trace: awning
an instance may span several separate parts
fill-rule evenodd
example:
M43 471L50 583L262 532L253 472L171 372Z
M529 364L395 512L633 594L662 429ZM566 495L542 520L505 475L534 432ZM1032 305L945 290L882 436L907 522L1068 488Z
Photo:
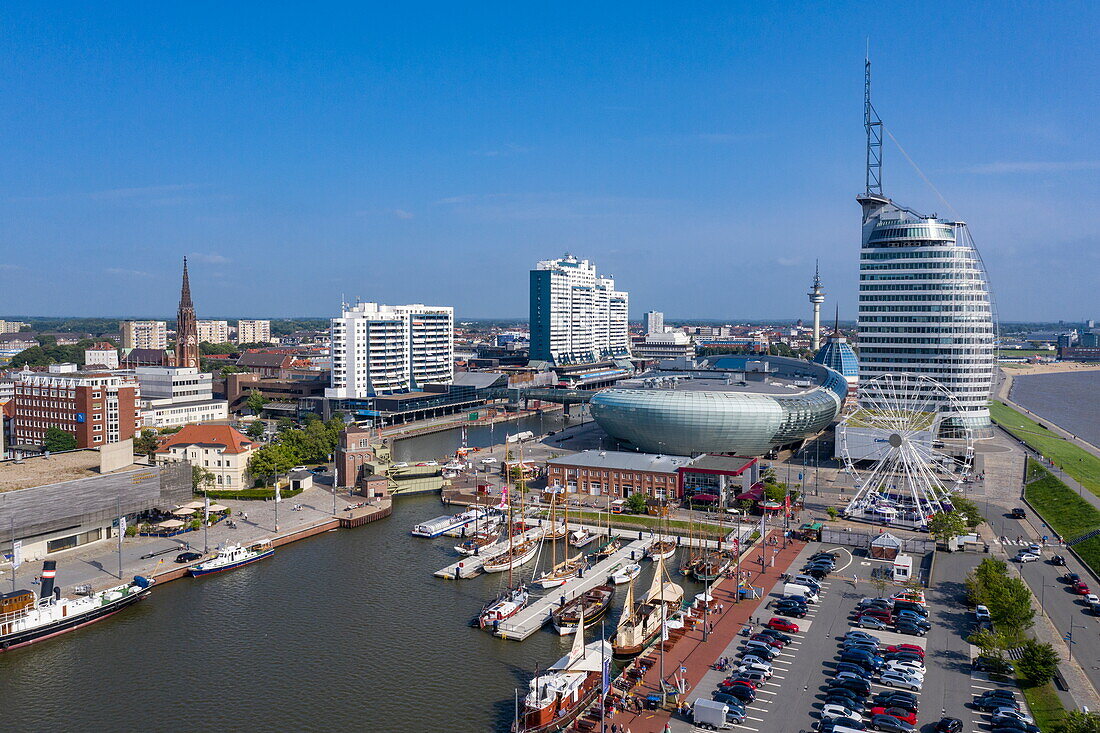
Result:
M176 516L189 516L195 513L196 509L186 507L182 507L175 510L171 513Z
M181 527L185 525L185 523L179 520L171 519L159 523L156 526L167 529L177 528Z
M209 506L209 511L214 512L225 511L229 510L229 507L216 503Z
M199 501L194 501L180 506L180 509L190 508L191 509L200 509L204 507L204 503Z

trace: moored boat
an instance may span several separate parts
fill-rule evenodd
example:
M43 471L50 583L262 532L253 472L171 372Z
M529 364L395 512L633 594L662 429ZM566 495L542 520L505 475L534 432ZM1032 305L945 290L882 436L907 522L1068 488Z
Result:
M571 532L568 541L571 546L579 548L587 545L596 539L597 535L591 532L586 528L581 528Z
M155 581L138 575L129 583L74 598L62 597L59 588L55 587L56 561L44 561L39 598L31 590L21 590L0 595L0 651L16 648L68 632L103 619L137 602L147 595Z
M629 585L623 611L614 636L611 641L614 657L625 658L636 656L662 635L662 627L667 628L667 620L680 609L684 594L683 588L668 579L663 558L658 558L656 571L649 590L641 600L635 601L634 582Z
M458 514L441 516L415 525L411 531L414 536L432 538L437 537L449 531L461 528L478 520L487 514L483 508L476 508Z
M565 730L597 700L600 694L604 660L610 659L610 645L602 639L585 645L583 634L577 634L570 652L530 682L530 690L524 698L521 716L511 728L516 733L554 733Z
M233 544L219 549L213 558L204 561L193 566L188 569L189 574L194 577L198 577L241 567L267 558L273 555L275 551L273 546L268 542L258 542L245 546L238 544Z
M560 635L574 634L582 623L586 628L595 625L602 619L609 609L615 594L615 586L605 584L589 589L555 609L552 613L552 621L555 628Z
M655 540L646 548L646 555L652 560L663 560L671 558L675 554L677 547L674 541L663 540Z
M529 599L529 593L524 585L509 589L503 593L496 599L485 607L479 615L478 624L480 628L495 628L496 624L516 614L525 607Z
M468 556L478 553L483 549L496 543L501 538L501 532L499 528L496 529L489 529L481 531L454 547L455 551L460 554Z
M701 582L713 581L719 578L729 565L729 558L724 553L717 551L712 551L706 553L695 561L691 568L691 573L695 579Z
M602 560L618 551L622 546L622 540L617 535L610 538L598 546L593 553L593 558L597 560Z
M619 585L627 583L637 578L641 572L641 565L637 563L630 563L625 565L617 565L610 569L609 578L614 584Z
M492 573L507 571L521 566L534 559L539 547L539 543L535 539L514 544L508 549L490 558L486 558L483 563L483 572Z
M569 580L579 576L587 565L582 552L559 563L538 577L535 582L545 589L553 588L563 585Z

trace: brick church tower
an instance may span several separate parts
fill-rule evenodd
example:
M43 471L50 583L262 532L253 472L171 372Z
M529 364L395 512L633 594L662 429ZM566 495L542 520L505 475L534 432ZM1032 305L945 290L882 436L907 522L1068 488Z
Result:
M175 351L175 366L180 367L200 367L199 348L196 317L190 291L188 270L186 258L184 258L181 294L177 317L177 327Z

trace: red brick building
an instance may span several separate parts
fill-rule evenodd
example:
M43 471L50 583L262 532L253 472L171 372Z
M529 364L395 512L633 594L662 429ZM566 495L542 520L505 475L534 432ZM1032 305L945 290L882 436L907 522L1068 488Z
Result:
M43 445L48 428L55 426L76 436L77 448L93 448L131 438L139 431L140 421L138 407L139 388L136 382L105 372L77 372L74 365L52 365L49 372L25 373L17 376L14 387L12 429L12 443L18 445Z
M693 462L690 457L625 452L588 450L583 452L551 459L546 462L547 486L564 486L568 493L575 493L625 498L635 493L642 493L655 499L676 499L679 494L679 470Z

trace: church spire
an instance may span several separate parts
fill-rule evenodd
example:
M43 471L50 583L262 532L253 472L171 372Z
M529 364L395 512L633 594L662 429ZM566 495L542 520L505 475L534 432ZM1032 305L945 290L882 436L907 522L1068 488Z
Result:
M187 258L183 257L183 271L180 304L180 308L193 308L193 304L191 296L189 281L189 276L187 262Z

